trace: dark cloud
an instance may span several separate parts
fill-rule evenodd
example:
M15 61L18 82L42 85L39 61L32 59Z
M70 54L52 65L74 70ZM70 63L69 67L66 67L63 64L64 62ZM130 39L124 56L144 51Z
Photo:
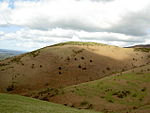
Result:
M104 29L100 29L99 26L95 25L92 23L88 23L88 21L87 20L83 21L85 20L79 20L78 18L68 19L59 19L55 21L51 22L50 21L50 20L45 17L46 18L42 17L38 17L40 18L35 18L35 20L34 21L30 21L33 23L28 23L28 25L27 26L32 29L45 30L56 28L71 29L76 30L80 30L78 31L82 30L90 32L102 32L107 30Z
M147 14L150 14L150 8L146 8L146 9L137 12L133 12L127 13L128 14L122 16L120 21L115 24L111 24L113 25L109 28L101 28L101 26L97 26L91 23L90 23L86 20L81 20L77 18L67 19L66 18L58 20L53 22L49 22L49 20L45 17L46 18L40 17L41 18L36 18L35 21L30 21L33 23L28 26L33 29L48 30L48 29L59 28L67 29L82 30L90 32L105 32L103 31L110 32L119 33L128 35L139 36L144 36L148 34L150 29L150 23L149 25L150 19L150 15ZM101 0L97 0L95 1L99 1Z
M149 25L150 19L150 8L146 8L148 9L145 9L141 11L133 13L129 13L123 16L121 20L117 24L112 26L112 28L108 30L108 31L120 33L128 35L140 36L144 36L147 35L150 28L150 23Z

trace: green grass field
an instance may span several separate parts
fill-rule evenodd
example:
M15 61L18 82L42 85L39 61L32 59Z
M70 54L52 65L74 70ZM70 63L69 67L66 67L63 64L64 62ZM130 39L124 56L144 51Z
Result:
M121 113L132 112L140 110L140 111L145 110L146 110L150 111L150 73L147 72L145 73L134 72L136 73L131 72L125 73L121 73L116 75L110 76L97 80L72 86L67 87L60 89L56 90L59 92L54 96L61 96L61 98L66 98L65 100L67 99L67 95L71 94L74 95L77 100L79 99L82 101L78 101L78 105L73 107L80 108L85 107L85 108L94 110L99 109L99 111L106 113ZM51 92L51 90L43 89L42 93L46 94L47 93L53 93L54 90ZM103 107L107 109L105 111L97 106L102 105L103 105L101 102L105 103ZM113 106L117 107L117 110L112 108L106 107L104 106L106 105ZM35 94L39 95L39 92L34 92L33 95ZM68 100L68 103L70 103L70 100ZM89 105L93 107L89 108ZM95 103L95 98L97 99ZM73 101L72 104L74 103Z
M80 96L91 98L97 96L104 99L109 102L114 103L129 105L135 106L139 106L144 104L144 99L149 97L150 95L150 91L149 93L150 87L149 89L150 81L150 73L134 74L136 73L127 73L125 74L124 74L116 76L112 76L108 77L98 80L91 82L85 83L75 86L68 87L64 89L66 93L71 92L71 91ZM126 101L129 100L131 101Z
M0 113L97 113L93 111L82 110L74 109L75 108L66 107L62 105L52 103L44 101L38 100L31 98L15 95L7 94L6 94L0 94Z
M78 85L67 87L63 89L63 94L61 95L66 95L71 92L75 95L79 96L85 100L86 103L93 105L94 110L95 109L94 107L95 103L93 103L92 99L99 98L99 101L97 104L98 106L101 102L100 101L101 101L108 105L113 105L117 107L118 105L118 110L116 111L115 109L111 108L106 108L109 110L106 112L111 113L120 113L138 111L138 108L141 112L142 110L146 110L150 111L150 87L150 73L135 73L129 72L131 73L118 74L118 75L106 77L102 79L93 81L91 82L83 83ZM125 110L124 107L124 106L126 106ZM102 111L103 113L103 110L99 110ZM114 112L109 112L112 111Z

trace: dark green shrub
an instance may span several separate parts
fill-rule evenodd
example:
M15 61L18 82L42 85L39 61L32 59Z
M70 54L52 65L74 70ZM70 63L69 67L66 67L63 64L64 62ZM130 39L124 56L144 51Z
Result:
M13 84L10 86L8 86L7 91L13 91L14 89L14 85Z
M109 67L106 68L109 72L110 68Z

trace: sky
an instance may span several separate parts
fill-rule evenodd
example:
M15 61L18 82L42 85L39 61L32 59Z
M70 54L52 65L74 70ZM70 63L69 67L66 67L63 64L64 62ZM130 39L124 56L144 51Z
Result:
M54 44L67 41L82 41L103 43L123 47L140 44L150 44L150 0L0 0L0 49L8 49L26 51L30 51Z

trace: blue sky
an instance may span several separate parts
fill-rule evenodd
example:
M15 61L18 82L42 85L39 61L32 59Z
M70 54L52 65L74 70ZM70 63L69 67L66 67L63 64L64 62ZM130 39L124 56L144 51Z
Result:
M11 32L15 32L23 28L24 27L18 26L14 26L16 25L12 26L14 25L10 25L6 26L0 26L0 31L2 31L6 33Z
M122 47L127 46L139 44L150 44L150 31L149 33L150 25L149 23L150 19L150 0L138 0L138 2L135 0L0 0L0 48L17 50L30 51L49 45L61 42L68 41L91 41L108 44L120 46Z

